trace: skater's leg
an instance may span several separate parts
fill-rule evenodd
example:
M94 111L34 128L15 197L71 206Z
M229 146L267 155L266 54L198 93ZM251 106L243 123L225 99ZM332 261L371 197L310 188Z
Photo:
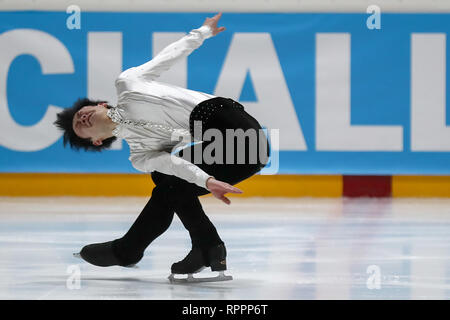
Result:
M163 188L156 186L153 190L152 195L148 202L134 223L126 234L122 238L107 242L87 245L81 250L80 255L83 259L92 264L99 266L111 266L116 265L127 266L135 264L141 259L146 248L150 243L168 229L173 219L174 211L168 206Z
M218 245L223 243L219 236L215 227L206 215L198 198L197 194L198 190L196 185L189 183L182 179L157 172L152 172L152 179L157 184L153 190L151 198L139 216L126 234L121 238L114 241L113 245L116 256L125 264L133 263L139 261L148 245L161 234L166 231L172 221L174 212L176 212L183 224L190 234L193 247L198 247L206 250L212 246Z
M145 250L150 244L154 240L168 229L173 219L174 212L172 208L168 205L166 197L166 191L163 186L156 185L148 202L138 217L128 231L122 238L118 239L113 242L114 251L121 261L127 262L134 261L139 261L142 257Z
M175 212L180 219L184 226L188 231L190 235L193 247L197 247L206 248L223 243L214 226L204 211L197 195L203 190L208 191L184 180L174 176L165 175L158 173L161 176L165 176L158 185L166 190L166 196L170 206Z

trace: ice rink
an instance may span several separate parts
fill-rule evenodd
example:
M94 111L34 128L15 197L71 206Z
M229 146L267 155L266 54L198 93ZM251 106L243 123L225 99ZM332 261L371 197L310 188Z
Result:
M168 231L149 246L137 269L115 267L105 268L95 267L73 257L72 253L77 252L86 244L111 240L124 235L147 201L147 198L10 198L2 197L0 203L0 299L237 299L281 299L285 300L312 299L450 299L450 199L407 199L335 198L331 199L301 198L297 199L231 198L232 205L228 206L210 197L201 197L206 211L216 226L228 249L228 273L235 279L227 282L190 284L170 284L167 278L172 263L181 260L191 248L188 233L176 216ZM201 274L210 275L205 269Z

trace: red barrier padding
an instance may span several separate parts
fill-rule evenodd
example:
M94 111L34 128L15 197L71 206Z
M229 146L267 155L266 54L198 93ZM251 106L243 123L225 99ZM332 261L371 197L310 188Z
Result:
M391 197L392 193L392 176L357 176L343 175L343 196L348 197Z

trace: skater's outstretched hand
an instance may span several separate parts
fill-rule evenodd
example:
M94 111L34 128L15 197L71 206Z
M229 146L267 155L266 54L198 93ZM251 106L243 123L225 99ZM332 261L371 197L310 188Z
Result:
M207 179L206 185L209 191L217 198L229 205L232 202L224 195L227 193L243 193L243 191L229 184L215 179L211 177Z
M214 36L221 32L225 30L225 27L217 27L217 24L222 15L221 11L220 13L211 18L206 18L206 19L203 25L206 25L210 27L212 31L213 36Z

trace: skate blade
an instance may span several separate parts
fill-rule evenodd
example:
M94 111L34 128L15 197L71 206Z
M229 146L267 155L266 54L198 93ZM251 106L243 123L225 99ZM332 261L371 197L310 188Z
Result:
M233 276L225 275L223 271L220 271L218 276L212 277L194 277L193 274L188 274L187 278L175 278L175 274L171 274L168 278L171 283L192 283L211 282L228 281L233 280Z
M135 264L130 264L132 265L122 266L125 268L131 268L138 269L139 267ZM79 253L73 253L73 255L74 257L79 259L84 260L81 256L81 254Z

